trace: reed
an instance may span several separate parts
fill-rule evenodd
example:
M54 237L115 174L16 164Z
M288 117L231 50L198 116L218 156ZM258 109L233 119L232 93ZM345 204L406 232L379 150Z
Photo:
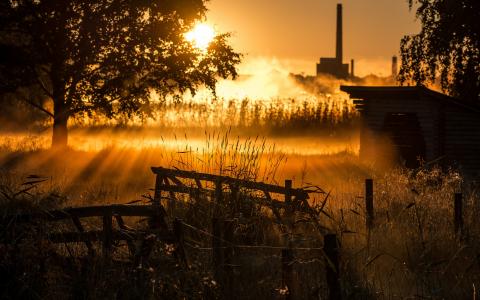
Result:
M279 183L296 175L295 186L316 184L330 192L328 198L318 197L309 200L315 206L324 205L325 214L320 217L321 224L341 238L341 280L344 296L353 299L438 298L448 299L457 298L466 299L475 295L480 272L478 261L480 230L477 219L479 211L478 186L465 182L457 171L426 167L415 170L391 169L386 171L361 163L354 154L348 153L311 157L279 153L263 138L240 139L227 132L206 133L203 145L188 146L188 137L176 137L174 144L126 148L111 146L96 152L70 150L60 153L34 146L14 147L7 141L1 148L0 204L4 215L10 212L109 202L125 203L136 199L146 201L154 181L149 166L162 166L225 175L242 179ZM53 248L35 243L35 232L26 240L32 242L18 245L21 255L12 258L13 249L1 248L6 254L0 264L3 284L1 292L8 297L12 291L23 291L22 297L39 293L43 296L115 297L120 289L127 297L218 298L218 284L213 281L208 252L202 249L210 247L210 239L198 233L191 233L187 241L194 266L188 271L176 267L165 247L156 248L153 257L155 263L165 267L140 270L134 273L125 265L105 268L95 262L91 270L82 269L81 256L84 251L81 246ZM239 299L279 297L283 291L276 271L281 266L277 248L238 250L239 272L236 276L237 285L245 291L237 295ZM262 208L238 217L237 238L244 244L273 246L281 240L281 230L269 220L270 214ZM314 299L326 297L323 271L325 266L322 257L311 251L307 253L297 253L296 273L302 280L300 285L304 297ZM209 231L211 221L203 202L177 206L178 212L188 224L204 231ZM364 182L366 176L374 179L375 226L369 235L365 227ZM322 246L320 238L310 225L300 222L296 234L296 247L317 248ZM453 229L453 193L462 191L464 196L464 237L458 238ZM46 261L49 277L36 281L39 270L35 266L51 251L68 258L61 269ZM132 286L135 276L143 276L146 285ZM116 255L121 258L127 247L119 246Z

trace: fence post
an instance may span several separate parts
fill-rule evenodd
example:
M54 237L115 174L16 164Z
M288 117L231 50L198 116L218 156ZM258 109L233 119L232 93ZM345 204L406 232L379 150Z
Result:
M284 248L286 249L282 249L282 288L287 288L287 292L285 298L287 300L291 300L295 299L294 294L295 296L295 291L294 274L293 265L294 261L293 250L288 248Z
M221 180L221 179L217 178L215 182L215 190L214 217L219 217L221 214L221 207L223 200L223 184Z
M234 287L233 256L234 258L234 238L235 222L232 220L224 220L224 241L229 244L223 246L225 247L224 254L224 299L231 299L235 298Z
M223 241L222 243L223 237L223 220L219 218L212 218L212 253L213 257L214 277L217 283L221 285L223 284L223 276L224 256Z
M152 203L152 204L156 205L160 205L161 203L162 192L161 187L163 184L163 177L162 177L158 174L157 173L156 177L154 193L154 197Z
M294 204L292 200L292 192L293 184L292 180L285 180L285 220L287 224L288 228L287 243L287 248L282 250L282 281L283 287L288 287L288 292L285 299L292 300L296 298L296 285L294 271L293 267L294 261L294 252L292 248L293 240L294 227L295 219L294 221L295 213Z
M175 193L171 191L169 192L168 205L168 211L172 217L175 213L176 207L176 200ZM169 179L168 177L164 177L163 180L165 186L169 187L170 185Z
M103 259L105 263L109 262L111 257L112 243L112 212L109 208L103 216L103 234L102 249Z
M239 188L239 186L235 184L231 184L230 187L230 201L229 206L230 204L233 208L233 216L235 217L237 213L241 211L242 207L241 209L239 198L238 200Z
M462 193L455 193L454 196L454 225L455 235L458 236L462 237L463 233L463 204L463 200Z
M365 197L366 217L366 226L368 231L369 231L373 228L374 216L373 192L373 179L366 179L365 182Z
M189 268L188 260L186 254L184 246L184 235L183 224L181 219L175 218L175 219L173 223L173 230L177 243L177 247L175 251L176 251L177 259L181 260L184 264L186 268Z
M324 250L326 257L326 277L329 290L329 300L337 300L341 299L340 277L339 262L339 248L340 246L338 242L336 234L328 234L324 236Z
M285 180L285 187L286 191L285 196L285 201L287 204L291 204L292 197L291 192L291 191L293 184L292 180Z
M292 180L285 180L285 190L286 188L285 195L285 218L288 228L289 232L288 239L288 245L290 246L292 242L292 238L294 222L293 218L294 216L294 212L292 200Z

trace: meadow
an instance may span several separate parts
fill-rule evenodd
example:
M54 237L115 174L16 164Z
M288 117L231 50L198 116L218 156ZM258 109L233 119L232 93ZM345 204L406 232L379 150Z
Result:
M150 167L157 166L223 175L249 180L280 184L292 178L294 187L318 186L327 193L309 199L313 206L323 202L325 214L318 216L322 226L339 238L341 245L340 279L344 297L348 299L475 299L480 274L479 251L480 228L477 224L479 194L476 185L464 181L456 171L427 166L412 171L395 166L387 169L358 159L358 121L349 101L326 96L320 100L219 101L202 102L162 103L155 111L157 121L117 119L114 124L98 119L85 119L72 124L69 150L50 150L48 134L4 133L0 147L0 198L3 218L22 212L73 206L115 203L148 203L155 180ZM220 297L220 290L212 275L211 258L203 249L208 249L211 239L191 233L187 253L194 262L191 269L183 270L171 262L171 253L160 247L155 253L153 260L165 267L152 266L144 270L142 285L133 287L130 278L141 275L124 264L118 267L95 265L85 271L80 244L70 250L66 245L53 249L71 258L66 267L49 266L45 282L36 281L37 261L45 259L37 249L53 247L34 242L16 245L16 250L3 246L1 298L25 297L148 298L206 299ZM282 246L278 225L271 222L268 214L260 209L236 220L239 225L239 235L259 249L237 250L235 280L238 284L235 297L239 299L283 298L285 293L278 276L280 260L277 248L266 246ZM294 241L296 247L312 251L297 250L294 268L300 282L300 299L324 299L328 297L324 278L325 260L317 250L323 246L321 235L306 224L298 226ZM366 177L374 180L375 225L370 232L365 227L365 182ZM175 213L204 231L210 231L210 218L201 215L202 206L194 207L194 213L180 205ZM460 237L453 229L453 196L455 192L463 192L465 233ZM118 245L117 255L119 260L126 246ZM14 251L23 251L21 256L12 257ZM27 235L26 241L35 241L34 236ZM31 185L32 178L40 179Z

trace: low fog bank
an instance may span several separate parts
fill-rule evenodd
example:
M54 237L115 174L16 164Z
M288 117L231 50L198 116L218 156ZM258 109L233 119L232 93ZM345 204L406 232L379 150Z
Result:
M328 75L320 76L314 76L294 73L289 63L280 59L261 57L255 57L246 59L239 69L241 76L235 80L220 80L217 85L216 93L219 98L228 99L242 99L246 98L263 100L281 98L321 97L325 94L340 94L340 85L373 85L377 86L394 85L398 83L390 76L382 76L383 72L377 73L378 66L371 67L372 73L361 77L356 77L345 80L338 79ZM203 99L206 95L210 95L208 91L203 90L195 96L196 99ZM315 62L310 62L314 66Z
M355 130L338 131L330 134L324 133L301 135L268 136L253 133L249 134L232 129L220 130L190 130L172 129L160 131L153 128L148 129L134 128L119 129L115 128L92 129L88 128L75 128L70 130L69 141L69 147L73 150L91 152L96 152L113 147L121 149L132 149L138 151L149 151L153 149L166 149L177 151L206 151L211 140L227 135L230 140L245 142L249 140L265 140L267 147L266 152L276 152L289 155L293 154L302 156L317 155L328 155L345 152L357 155L359 150L359 132ZM15 152L45 150L51 147L51 132L48 130L40 133L32 134L13 132L3 132L0 144L0 152L8 153Z
M153 92L150 107L141 107L143 117L132 117L119 115L113 119L108 119L101 115L82 115L70 119L69 127L118 126L141 126L166 127L173 126L188 127L193 124L197 127L247 127L249 121L254 128L259 128L254 119L261 119L265 126L271 123L286 124L280 131L284 131L289 125L290 119L294 117L296 124L300 118L314 120L307 124L302 124L302 130L318 120L325 120L334 115L334 119L342 118L343 111L352 112L354 108L347 95L339 91L340 85L378 85L395 84L390 80L372 75L345 81L326 76L295 75L291 72L292 68L289 64L281 60L273 58L255 57L257 58L246 58L239 70L241 75L235 80L219 80L216 90L216 97L207 89L201 88L195 96L186 94L180 103L166 99L160 100ZM29 130L35 133L50 127L52 122L49 116L26 103L29 97L36 103L42 104L46 110L51 110L51 101L47 99L33 99L35 94L23 91L15 95L5 95L0 98L0 104L4 107L0 111L0 131L20 131ZM236 110L236 116L231 117L232 109ZM234 125L228 122L236 118ZM338 123L338 119L334 121L330 123Z

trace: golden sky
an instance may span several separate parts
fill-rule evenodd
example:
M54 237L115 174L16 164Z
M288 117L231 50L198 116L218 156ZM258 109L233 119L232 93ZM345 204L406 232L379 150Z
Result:
M388 75L391 69L390 61L393 55L398 55L400 40L404 35L418 33L421 25L415 19L415 11L409 11L407 0L238 0L211 0L207 3L209 10L207 22L215 26L217 31L233 33L232 43L236 50L246 55L245 61L256 57L274 58L282 62L290 71L298 73L314 74L316 62L322 57L335 57L336 3L343 3L344 60L349 62L352 57L356 60L356 74L361 75L372 73Z

